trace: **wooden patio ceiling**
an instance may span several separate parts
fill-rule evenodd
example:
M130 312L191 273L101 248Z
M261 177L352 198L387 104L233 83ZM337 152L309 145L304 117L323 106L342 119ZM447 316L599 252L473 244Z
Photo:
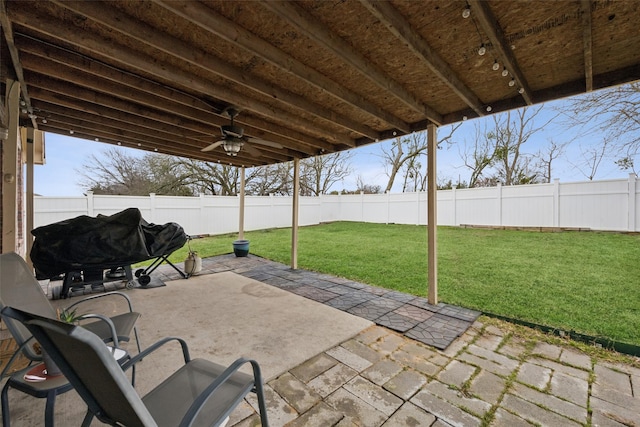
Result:
M26 1L0 0L2 94L6 93L6 78L22 82L21 122L44 131L186 157L241 166L264 165L348 149L426 128L430 122L442 125L640 79L640 1L550 1L447 0L417 1L332 0L288 2L268 1ZM221 125L229 125L229 107L239 110L235 123L244 129L245 145L236 157L228 156L221 145L207 153L200 150L221 139Z

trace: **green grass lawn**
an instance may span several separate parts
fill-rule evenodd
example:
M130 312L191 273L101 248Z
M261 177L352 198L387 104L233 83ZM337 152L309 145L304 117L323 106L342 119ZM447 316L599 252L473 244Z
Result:
M584 232L545 233L509 230L468 229L451 227L438 227L438 280L440 301L529 322L633 344L640 345L640 236L614 233ZM338 222L300 228L299 233L298 267L339 276L374 285L422 296L427 294L427 259L426 228L418 226ZM286 264L290 264L291 229L278 229L244 233L251 242L250 253ZM235 234L192 240L191 247L203 257L230 253ZM172 261L181 262L186 256L186 247L172 255Z

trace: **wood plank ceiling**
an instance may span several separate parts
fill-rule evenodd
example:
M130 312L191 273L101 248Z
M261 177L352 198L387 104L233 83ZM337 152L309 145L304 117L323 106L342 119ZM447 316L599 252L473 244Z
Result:
M331 0L288 2L272 1L26 1L0 0L2 94L8 78L23 83L21 121L44 131L186 157L241 166L263 165L339 151L423 129L431 122L442 125L640 79L640 1L553 1L443 0L421 1ZM244 145L236 157L227 155L221 144L209 152L202 149L221 139L221 125L228 125L230 108L239 111L234 123L244 129Z

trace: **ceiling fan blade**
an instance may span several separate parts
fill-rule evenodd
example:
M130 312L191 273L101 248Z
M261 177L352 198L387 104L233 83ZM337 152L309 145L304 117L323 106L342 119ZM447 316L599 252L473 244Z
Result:
M249 137L248 136L247 141L267 146L278 149L282 149L283 147L281 144L274 142L261 139L257 138Z
M262 152L250 144L244 144L243 149L244 150L249 154L254 157L258 157L262 155Z
M224 140L220 140L214 143L200 150L203 152L205 152L213 150L223 144Z

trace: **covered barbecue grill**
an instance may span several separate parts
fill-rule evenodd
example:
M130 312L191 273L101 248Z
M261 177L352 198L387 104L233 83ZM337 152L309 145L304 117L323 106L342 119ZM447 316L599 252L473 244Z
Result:
M109 269L113 272L124 268L128 288L133 286L130 264L156 258L151 267L145 270L141 269L136 272L140 285L145 286L150 282L148 274L164 261L168 263L186 279L187 275L167 259L170 254L184 245L188 238L181 226L173 222L162 225L151 224L145 221L138 208L130 208L109 216L101 215L94 217L85 215L36 228L31 232L36 237L30 254L38 279L52 279L64 274L64 280L60 297L66 298L70 289L79 279L79 274L83 275L83 284L101 284L104 280L104 270Z

